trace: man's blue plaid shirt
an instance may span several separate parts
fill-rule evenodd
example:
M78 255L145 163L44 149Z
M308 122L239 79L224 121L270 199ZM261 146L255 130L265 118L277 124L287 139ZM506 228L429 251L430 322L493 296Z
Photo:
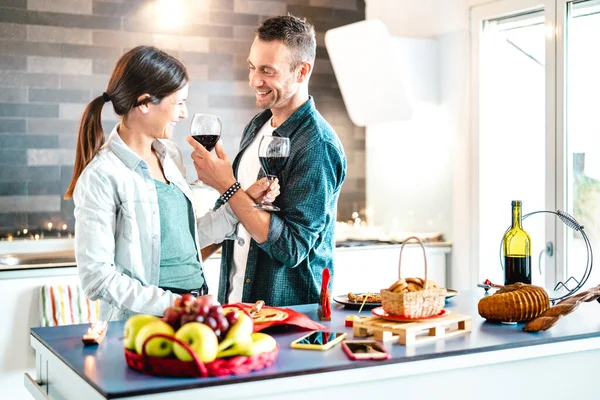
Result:
M342 145L334 130L316 110L312 96L282 124L274 130L273 135L290 138L290 156L282 172L278 174L281 194L274 202L282 211L272 213L268 238L264 243L258 244L252 239L250 244L242 299L243 303L264 300L267 305L276 306L315 303L319 301L322 271L329 267L333 282L334 272L335 228L337 204L341 187L346 177L346 159ZM232 164L236 174L242 154L251 143L261 128L273 115L268 109L258 114L246 127L241 142L240 151ZM225 305L228 291L229 271L233 256L233 241L225 241L223 246L218 299ZM258 177L265 176L261 170Z

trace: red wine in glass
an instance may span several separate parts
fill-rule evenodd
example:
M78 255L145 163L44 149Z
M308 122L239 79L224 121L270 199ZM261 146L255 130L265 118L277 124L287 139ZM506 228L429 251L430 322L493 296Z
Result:
M219 139L221 135L222 126L220 118L218 116L210 114L204 114L196 113L193 118L190 129L191 136L198 142L205 147L208 152L212 151ZM195 181L190 183L190 185L197 187L205 186L203 182L198 179Z
M284 167L290 152L290 142L289 138L274 136L265 136L260 140L258 155L261 166L265 174L269 180L274 180ZM255 206L256 208L268 211L280 211L280 208L263 199L263 202Z
M212 151L216 145L216 144L220 137L220 135L192 135L193 138L199 143L204 146L207 151Z
M280 157L274 156L276 157L259 157L260 162L264 172L268 175L276 176L284 167L288 157Z

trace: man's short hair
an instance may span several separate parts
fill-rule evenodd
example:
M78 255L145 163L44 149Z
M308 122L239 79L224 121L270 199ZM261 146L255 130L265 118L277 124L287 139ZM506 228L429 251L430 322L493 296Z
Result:
M260 24L256 30L256 34L260 40L268 42L275 40L281 40L290 50L292 57L290 64L292 70L298 67L300 63L305 61L314 64L316 53L316 43L314 26L306 21L306 19L301 19L290 14L287 15L277 16L266 19Z

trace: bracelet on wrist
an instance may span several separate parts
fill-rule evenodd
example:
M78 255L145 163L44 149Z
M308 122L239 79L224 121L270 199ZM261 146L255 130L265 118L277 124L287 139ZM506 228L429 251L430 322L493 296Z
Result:
M240 183L236 181L232 186L223 193L220 197L223 202L227 202L241 187Z

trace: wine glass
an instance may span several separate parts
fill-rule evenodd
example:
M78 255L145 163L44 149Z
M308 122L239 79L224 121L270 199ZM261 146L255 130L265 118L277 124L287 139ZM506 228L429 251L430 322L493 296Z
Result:
M289 156L290 150L290 142L289 138L274 136L264 136L260 141L258 154L261 166L268 180L271 181L275 179L277 174L282 170ZM260 204L255 205L256 208L268 211L280 211L280 208L267 201L264 201Z
M199 143L204 146L207 151L212 151L221 135L222 126L220 118L216 115L208 114L196 113L193 117L190 130L191 132L191 136ZM200 187L206 185L198 179L195 181L190 183L191 186Z

